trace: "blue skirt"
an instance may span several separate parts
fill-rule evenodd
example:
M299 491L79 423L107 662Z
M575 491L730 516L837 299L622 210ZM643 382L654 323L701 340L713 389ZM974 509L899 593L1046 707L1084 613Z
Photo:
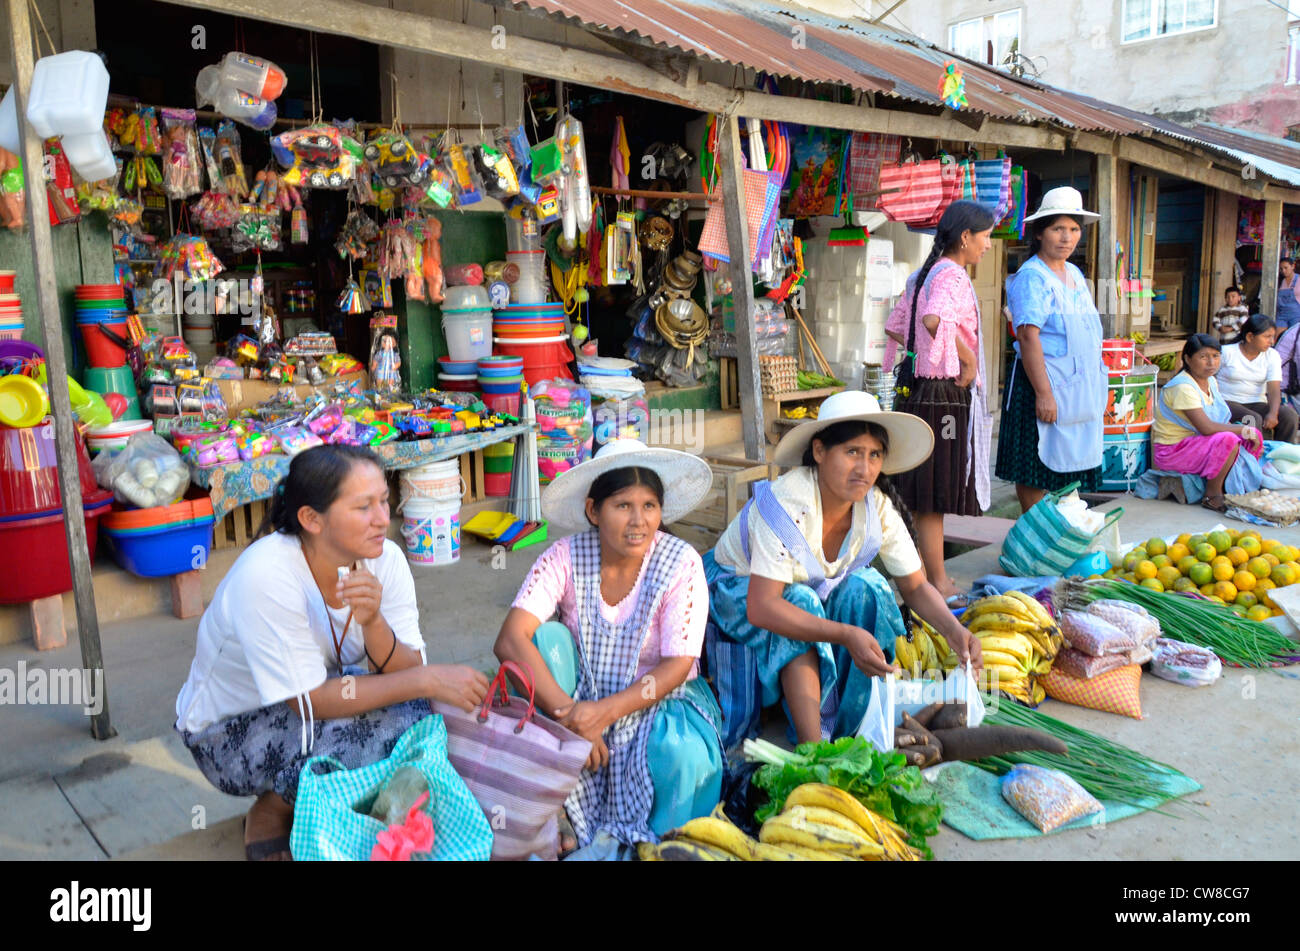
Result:
M685 682L683 689L689 699L669 697L659 701L652 712L654 719L647 745L647 756L654 796L648 825L658 837L694 818L707 815L720 800L724 773L718 726L723 720L715 698L701 677ZM576 643L569 629L559 622L546 622L537 629L533 641L560 687L571 697L576 689L579 666ZM701 708L713 717L712 723L696 708Z
M792 639L752 625L747 618L748 576L740 576L716 563L712 550L703 556L710 597L710 617L705 640L706 667L723 713L723 742L728 754L734 754L744 739L758 736L761 709L782 700L781 672L788 663L814 649L819 661L822 696L821 719L824 740L855 734L869 703L872 680L854 665L847 648L820 642L810 643ZM887 659L893 661L895 639L906 631L892 586L875 568L865 567L850 573L823 602L809 585L788 584L782 597L811 615L861 627L874 635ZM787 735L793 744L795 736L792 724Z

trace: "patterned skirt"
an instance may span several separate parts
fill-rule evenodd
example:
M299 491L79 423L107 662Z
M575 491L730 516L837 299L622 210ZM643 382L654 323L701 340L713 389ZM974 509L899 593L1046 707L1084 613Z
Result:
M299 776L309 757L334 756L349 770L376 763L390 755L402 733L431 713L428 700L413 700L344 718L315 720L312 727L313 744L308 755L302 755L302 720L285 702L247 712L216 722L198 733L178 730L201 772L216 788L229 795L243 797L274 791L292 805L296 799Z
M1000 425L995 472L997 477L1009 482L1055 492L1076 481L1080 483L1079 491L1092 492L1099 490L1102 467L1063 473L1048 468L1039 457L1035 391L1021 362L1013 359L1013 367L1008 368L1007 383L1012 389L1009 406L1004 399Z
M954 380L918 377L909 396L895 400L893 410L915 415L924 420L934 432L934 450L930 457L918 467L891 477L907 507L914 513L936 513L978 516L981 512L977 498L974 468L969 469L972 450L970 428L972 394L969 389L959 387Z

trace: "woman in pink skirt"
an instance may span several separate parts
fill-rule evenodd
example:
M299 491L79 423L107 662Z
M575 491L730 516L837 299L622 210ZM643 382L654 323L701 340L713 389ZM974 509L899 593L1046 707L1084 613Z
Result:
M1258 460L1263 450L1262 434L1253 427L1229 423L1230 410L1220 394L1215 377L1220 367L1221 349L1219 341L1210 335L1197 333L1189 337L1182 351L1182 371L1161 388L1157 402L1153 433L1155 469L1192 474L1208 480L1201 505L1218 512L1225 512L1224 483L1238 458L1242 445Z

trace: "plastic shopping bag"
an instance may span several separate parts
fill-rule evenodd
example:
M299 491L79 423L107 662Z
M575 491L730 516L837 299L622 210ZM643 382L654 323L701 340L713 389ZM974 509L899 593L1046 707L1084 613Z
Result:
M872 678L872 690L867 710L856 734L867 740L879 751L888 752L894 750L894 729L901 723L903 714L913 715L934 702L967 704L967 725L973 727L980 725L984 717L985 707L969 663L965 668L953 671L944 679L902 680L895 678L893 674Z

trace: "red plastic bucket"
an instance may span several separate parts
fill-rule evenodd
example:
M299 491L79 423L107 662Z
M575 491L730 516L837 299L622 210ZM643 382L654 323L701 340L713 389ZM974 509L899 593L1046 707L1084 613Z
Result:
M7 582L0 587L0 603L10 604L23 603L69 591L73 586L61 508L51 513L14 521L0 522L0 576ZM93 562L97 541L97 519L107 512L112 499L111 493L104 491L97 496L83 500L89 556Z
M516 417L520 417L522 395L518 392L510 394L495 394L483 393L482 398L483 403L489 410L510 415Z
M523 374L530 388L542 380L555 379L574 379L567 365L575 358L568 346L566 337L536 339L511 339L495 338L495 353L523 356Z
M486 496L499 497L509 496L511 484L511 473L484 473L484 488Z
M92 367L111 368L124 366L126 362L126 351L129 346L127 335L127 320L87 323L78 323L86 349L88 365Z

